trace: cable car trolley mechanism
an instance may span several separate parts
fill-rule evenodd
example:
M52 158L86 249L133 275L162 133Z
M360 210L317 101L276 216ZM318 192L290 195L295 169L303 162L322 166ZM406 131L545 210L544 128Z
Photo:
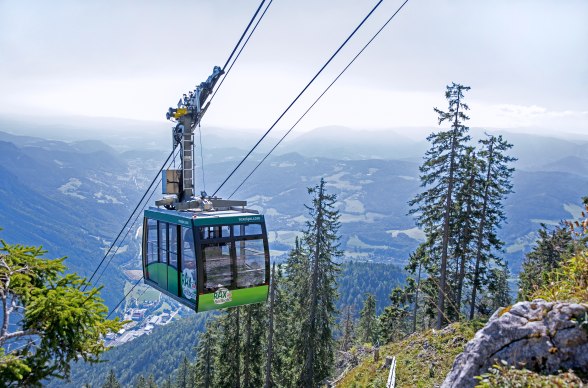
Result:
M178 102L177 108L170 108L165 116L176 124L172 132L174 150L180 146L180 169L169 169L162 171L162 191L165 197L156 201L156 207L151 207L144 212L142 255L144 282L198 312L262 302L267 299L270 276L269 250L264 216L253 210L246 209L247 201L227 200L207 196L204 191L195 197L194 176L194 131L210 103L205 103L223 72L219 67L215 67L211 76Z

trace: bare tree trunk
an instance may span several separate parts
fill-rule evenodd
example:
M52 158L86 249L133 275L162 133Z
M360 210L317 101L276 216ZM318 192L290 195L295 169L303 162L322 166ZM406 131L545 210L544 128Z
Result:
M412 333L416 332L417 317L418 307L418 300L420 288L421 276L421 263L419 263L419 266L417 280L417 286L415 294L415 303L413 315L412 329Z

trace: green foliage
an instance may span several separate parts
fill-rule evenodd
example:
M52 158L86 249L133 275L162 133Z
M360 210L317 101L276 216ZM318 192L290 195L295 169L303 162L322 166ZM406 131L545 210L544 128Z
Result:
M341 264L341 272L337 279L339 297L336 305L338 310L342 310L343 306L352 306L356 313L360 310L364 302L366 294L372 294L376 302L376 312L380 314L388 303L390 291L395 287L402 285L405 281L405 273L402 269L395 265L386 263L368 262L350 261Z
M588 303L588 250L584 250L574 255L569 259L561 263L560 267L546 274L546 282L531 295L532 300L539 298L552 301L565 301L581 303Z
M107 309L99 295L99 289L92 288L83 292L84 287L90 284L75 274L62 274L65 270L64 258L51 260L42 258L45 253L40 247L28 247L20 245L11 245L1 240L0 255L0 296L3 306L3 323L0 332L0 345L6 350L10 344L17 349L7 355L3 350L0 354L0 380L6 385L37 385L42 380L50 376L61 378L70 377L70 361L83 360L89 362L96 362L100 354L106 350L101 338L108 333L119 330L123 324L117 320L105 320Z
M331 374L334 363L335 343L333 335L336 313L335 303L337 299L337 277L339 273L339 266L335 263L342 255L339 245L339 238L338 231L340 227L339 214L335 207L337 199L336 195L326 193L325 182L322 178L320 184L307 190L312 197L312 206L306 206L310 217L303 235L304 250L309 258L311 278L309 301L301 300L297 306L301 308L297 313L299 317L303 317L300 334L300 347L304 365L298 384L307 387L313 387L318 385Z
M361 343L367 343L376 344L377 342L378 332L376 310L376 302L374 294L367 294L363 307L360 313L360 318L358 328L358 338Z
M51 380L46 383L47 387L60 388L75 388L85 383L94 386L101 385L110 368L115 370L120 383L124 386L132 386L140 375L152 380L154 384L162 385L168 377L172 376L175 384L175 371L180 365L181 360L186 357L190 360L194 359L196 352L195 347L197 343L199 334L203 331L206 320L213 314L209 313L193 314L193 315L181 320L173 322L165 326L156 326L150 335L142 336L128 343L112 348L100 357L101 363L95 364L79 363L72 365L71 382Z
M504 363L501 365L494 365L488 372L476 378L480 381L477 388L490 388L494 387L515 388L536 388L559 387L582 387L584 385L581 379L571 371L554 375L541 375L525 369L517 369Z
M121 388L121 386L117 379L115 375L114 370L110 369L110 370L103 385L102 384L102 388Z
M428 280L437 284L437 307L435 311L429 308L425 312L436 314L436 327L440 328L444 322L458 320L464 313L462 307L467 289L471 290L469 319L473 318L479 307L477 295L493 279L489 276L493 268L502 266L502 260L495 254L501 251L504 244L497 236L497 230L505 219L502 203L506 195L512 192L511 176L514 170L507 165L516 159L505 155L512 146L499 136L488 136L478 142L478 148L468 144L470 140L468 133L469 129L464 123L470 118L463 113L470 108L464 102L464 93L469 87L453 83L447 87L446 96L449 104L447 112L434 108L439 117L439 124L448 120L451 124L451 129L431 134L427 139L431 144L420 167L422 192L416 195L409 203L417 224L426 233L426 242L411 257L408 268L414 276L417 267Z
M380 361L374 362L371 353L348 373L343 378L336 387L384 387L390 369L383 367L387 356L395 356L397 360L396 375L396 387L431 387L440 385L449 371L456 356L462 352L466 344L484 324L479 321L475 320L464 322L454 323L440 330L429 330L415 333L401 340L390 343L380 347Z
M379 318L380 336L383 342L387 342L399 339L405 337L410 331L410 324L408 319L410 315L410 305L414 302L413 295L410 291L412 287L407 287L403 288L397 287L392 292L390 296L390 305L386 307L383 313Z
M541 229L538 230L539 237L536 244L531 252L527 254L522 265L522 270L519 276L519 300L527 300L532 297L533 293L547 283L546 275L560 267L561 262L570 257L573 253L573 240L569 230L559 225L550 231L545 224L541 224Z

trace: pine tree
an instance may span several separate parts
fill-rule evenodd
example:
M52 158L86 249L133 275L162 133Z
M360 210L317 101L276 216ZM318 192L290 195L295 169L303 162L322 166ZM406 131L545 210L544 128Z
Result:
M362 310L360 312L360 318L358 326L358 334L359 340L363 343L367 343L376 344L378 335L377 325L376 304L376 300L373 294L368 293L365 300Z
M303 351L303 368L300 378L300 385L307 387L313 387L317 386L330 375L334 362L334 356L335 346L332 334L336 311L335 302L337 298L336 283L336 278L338 271L338 265L333 261L343 254L339 249L339 242L338 230L340 226L338 212L334 207L336 200L336 195L325 193L325 182L322 178L319 185L308 189L309 194L313 195L311 207L307 206L310 216L303 240L311 260L311 270L310 293L308 303L308 313L301 316L306 317L302 325L301 338L301 347Z
M101 388L121 388L121 386L117 379L113 369L110 369L110 370L104 383Z
M494 254L501 251L504 244L497 236L497 230L506 219L502 203L506 196L512 192L512 186L511 179L514 169L508 165L517 159L505 154L512 146L500 136L489 135L486 139L481 139L479 143L481 147L479 158L485 162L482 169L485 173L482 189L483 195L480 199L481 207L477 232L477 240L475 246L475 262L473 274L469 320L474 318L476 302L476 294L482 282L489 273L488 269L492 268L492 265L501 265L501 260Z
M432 265L425 269L430 276L438 276L439 281L438 294L436 327L440 329L446 319L446 297L448 293L447 276L452 220L456 219L454 205L455 195L458 190L456 186L457 171L460 165L460 156L464 154L465 144L469 139L467 133L469 129L463 123L470 118L463 113L470 108L463 101L464 97L463 92L468 91L469 87L454 83L446 89L445 95L449 103L448 112L435 108L440 125L446 120L451 122L451 130L434 133L426 139L432 144L425 157L425 161L420 168L421 176L421 186L428 188L423 192L417 195L409 204L413 207L409 214L416 214L417 225L425 229L425 233L436 241L437 236L441 238L441 247L434 247L440 251L438 273ZM430 258L437 258L436 255Z

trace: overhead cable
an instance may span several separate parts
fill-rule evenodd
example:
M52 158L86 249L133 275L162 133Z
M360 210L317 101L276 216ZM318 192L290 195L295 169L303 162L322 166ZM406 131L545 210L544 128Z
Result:
M353 31L332 55L329 59L314 76L284 111L258 141L238 164L216 190L213 194L214 197L218 192L234 174L257 147L265 138L302 95L322 72L330 63L367 20L380 5L384 0L379 0L378 2Z
M329 85L309 107L292 126L273 147L239 185L231 194L229 198L233 196L260 166L282 142L288 135L306 115L338 80L373 41L399 12L409 0L406 0L371 38L346 66Z
M243 45L241 47L234 60L226 71L218 86L210 98L209 102L212 102L215 96L222 85L236 62L240 56L244 48L245 48L251 37L257 28L273 1L274 0L270 0L270 1L257 21L255 25L249 34ZM225 66L226 68L226 63Z
M92 280L96 274L100 267L106 259L110 253L115 244L122 234L125 229L129 223L131 219L149 192L151 188L160 176L160 174L164 167L168 162L176 150L174 149L169 155L153 179L151 183L139 201L123 226L117 236L113 241L106 253L92 274L83 290L85 290Z
M126 232L122 239L121 238L117 247L106 264L103 268L100 274L96 279L95 284L97 284L105 272L105 271L115 256L130 232L133 228L141 214L141 212L137 212L133 221L133 222ZM147 199L146 203L143 205L142 210L144 209L147 204L153 196L158 186L153 184L153 187L149 186L148 191L151 190L151 193ZM175 160L176 155L172 160ZM170 164L171 166L171 161Z

